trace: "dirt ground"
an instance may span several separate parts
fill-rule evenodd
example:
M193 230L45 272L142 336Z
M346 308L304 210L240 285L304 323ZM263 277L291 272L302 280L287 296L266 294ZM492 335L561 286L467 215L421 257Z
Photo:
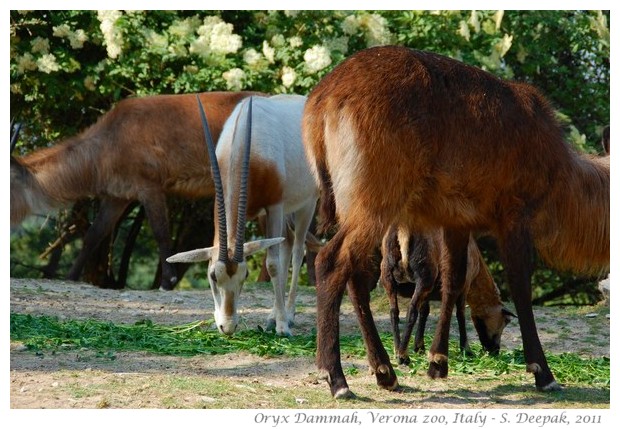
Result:
M247 381L250 389L267 385L267 390L291 387L300 389L319 384L313 358L267 358L246 354L184 358L137 353L119 352L114 360L94 359L87 350L81 353L59 353L37 356L19 343L12 341L10 355L10 407L15 409L30 408L200 408L201 404L210 407L219 399L203 393L209 389L183 390L184 398L176 398L169 403L152 396L162 376L183 375L199 383L205 376L234 378L240 386ZM10 311L24 314L57 316L61 319L95 319L131 324L147 318L157 324L179 325L212 318L212 298L209 290L184 290L171 292L99 289L88 284L60 281L21 279L10 279ZM596 306L558 323L558 309L536 308L536 315L541 339L546 351L579 353L585 356L609 356L609 307ZM272 304L272 289L261 284L243 290L240 304L242 324L249 329L264 324ZM309 333L315 326L315 299L312 288L305 287L300 291L294 333ZM341 332L358 332L355 316L345 296L341 318ZM502 347L509 349L522 346L518 323L511 323L504 332ZM373 311L380 331L390 331L387 311ZM328 396L328 388L323 381L314 389L324 396ZM97 391L96 386L113 385L115 389ZM263 407L278 406L265 397ZM366 362L353 360L355 364L363 368ZM133 387L125 392L121 387L125 385ZM498 403L496 407L505 408L507 403ZM301 405L305 399L295 399ZM369 384L374 384L370 375Z

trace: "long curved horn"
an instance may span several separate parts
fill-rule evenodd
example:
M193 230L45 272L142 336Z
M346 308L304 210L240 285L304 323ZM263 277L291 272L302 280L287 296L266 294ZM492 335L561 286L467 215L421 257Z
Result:
M249 102L246 125L246 130L245 151L241 174L237 219L237 230L235 244L235 249L233 259L234 262L241 263L244 257L245 227L246 219L247 197L247 187L249 168L249 164L251 144L252 118L252 107L253 97L249 97Z
M10 144L10 153L13 153L17 140L20 131L22 126L22 123L17 123L14 127L13 123L13 119L11 122L11 129L13 133L11 137Z
M196 95L201 116L202 124L210 160L212 175L216 192L216 198L218 206L219 236L219 250L218 259L221 261L226 263L228 260L228 255L227 246L228 246L226 221L225 204L221 177L215 151L215 146L211 136L203 106L199 97L199 95Z

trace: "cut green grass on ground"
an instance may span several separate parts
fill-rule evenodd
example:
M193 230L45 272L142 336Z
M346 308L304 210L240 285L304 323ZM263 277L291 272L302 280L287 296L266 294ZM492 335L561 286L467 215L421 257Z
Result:
M11 340L21 342L32 352L42 354L73 350L89 350L104 359L114 359L117 352L128 351L138 351L173 356L217 355L244 352L260 356L314 356L316 352L316 334L292 337L282 337L260 330L243 330L230 337L221 336L217 331L202 329L211 322L199 322L179 326L157 325L147 320L131 325L124 325L91 320L70 320L62 321L53 317L28 315L12 313L10 323ZM584 358L573 353L547 354L547 358L559 383L577 383L583 386L610 389L610 360L606 358ZM472 344L473 356L465 356L459 353L457 344L451 342L451 372L455 374L474 374L480 377L512 373L523 373L525 365L522 350L503 351L497 356L490 356L482 352L480 345ZM366 353L361 335L347 335L340 338L342 355L363 358ZM425 373L428 364L425 356L412 354L410 367L396 367L397 376L412 376ZM390 334L384 333L382 339L387 351L392 349L392 339ZM357 370L354 366L345 370L352 376Z

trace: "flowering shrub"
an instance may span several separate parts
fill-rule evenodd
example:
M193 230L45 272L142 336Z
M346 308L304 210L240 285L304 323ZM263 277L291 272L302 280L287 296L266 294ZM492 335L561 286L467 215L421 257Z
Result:
M358 50L375 45L398 44L439 52L486 69L503 77L531 81L541 88L574 124L592 137L609 121L609 16L600 12L542 11L536 12L468 11L127 11L11 11L11 107L28 126L21 143L22 152L65 135L72 134L90 124L116 101L127 96L217 90L253 89L273 93L308 93L324 74L345 58Z

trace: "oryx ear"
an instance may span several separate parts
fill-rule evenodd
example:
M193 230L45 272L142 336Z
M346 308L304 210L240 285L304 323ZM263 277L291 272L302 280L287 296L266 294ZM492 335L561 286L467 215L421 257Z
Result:
M283 237L276 237L278 238L263 239L250 242L244 244L243 249L244 253L244 257L247 257L251 255L274 245L282 243L286 239Z
M192 250L191 251L181 252L171 256L166 259L167 262L175 263L180 262L186 263L206 261L211 259L211 256L216 249L214 246L209 248L205 248Z

